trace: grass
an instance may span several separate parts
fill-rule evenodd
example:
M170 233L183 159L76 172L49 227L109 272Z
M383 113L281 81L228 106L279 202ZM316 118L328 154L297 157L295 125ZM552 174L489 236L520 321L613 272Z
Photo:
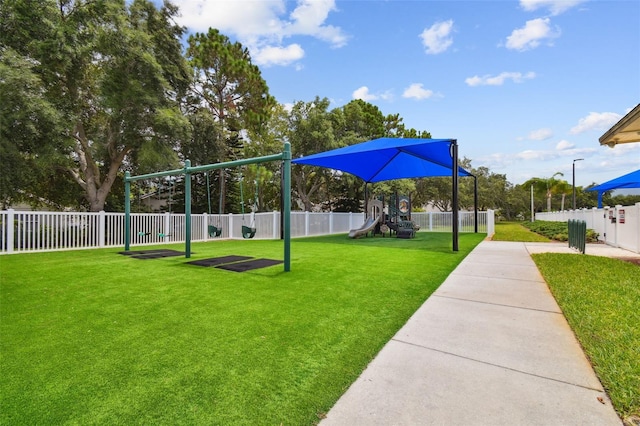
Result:
M451 234L418 233L415 240L380 238L349 240L345 235L302 239L292 241L292 272L284 273L281 265L243 273L187 265L182 257L142 260L121 256L113 249L0 256L0 364L0 424L298 424L316 424L391 337L485 235L461 233L458 253L451 252ZM221 241L193 244L193 260L234 254L282 259L281 241Z
M640 416L640 267L620 260L586 255L558 254L533 254L533 259L544 277L612 401L613 406L622 418L633 415Z
M522 224L515 222L496 222L495 227L495 233L492 240L497 241L506 241L529 242L550 242L551 240L543 236L531 231L523 226Z

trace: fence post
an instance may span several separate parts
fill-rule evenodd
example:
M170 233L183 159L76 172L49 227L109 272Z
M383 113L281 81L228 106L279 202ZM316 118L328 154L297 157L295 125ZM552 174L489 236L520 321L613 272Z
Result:
M273 218L272 222L273 226L272 238L274 239L278 239L278 226L279 220L278 213L275 209L273 212Z
M202 212L203 222L202 228L204 237L204 241L208 241L209 237L208 226L209 221L208 217L208 213L204 212L203 214Z
M170 220L170 214L169 212L165 212L164 217L164 221L163 232L164 236L163 241L167 242L169 237L166 236L171 235Z
M105 238L106 240L106 215L105 211L101 210L99 213L98 236L98 243L100 248L104 248L106 245Z
M332 235L333 233L333 211L330 211L329 214L329 234Z
M229 213L229 227L228 225L229 231L228 229L229 234L229 238L233 238L233 214L231 213Z
M309 212L307 211L305 211L305 236L308 236L309 234Z
M492 237L495 233L495 211L490 209L487 209L486 214L486 222L487 236Z
M14 231L15 212L14 209L8 209L6 229L6 242L7 246L6 247L7 253L14 253L14 240L15 236Z
M619 242L619 211L622 206L623 205L617 204L614 208L614 216L616 219L614 223L615 239L616 243L615 247L620 247Z

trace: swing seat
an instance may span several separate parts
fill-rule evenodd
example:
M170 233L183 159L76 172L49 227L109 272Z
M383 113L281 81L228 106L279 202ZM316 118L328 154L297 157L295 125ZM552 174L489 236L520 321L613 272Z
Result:
M209 225L208 228L209 237L213 237L212 238L221 236L222 230L223 229L212 225Z
M242 227L242 234L243 238L248 239L254 238L256 232L256 228L252 228L244 225Z

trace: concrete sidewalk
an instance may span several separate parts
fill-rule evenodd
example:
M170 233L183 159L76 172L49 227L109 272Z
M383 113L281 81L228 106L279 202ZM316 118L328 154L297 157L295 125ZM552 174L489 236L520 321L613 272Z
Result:
M541 248L523 243L484 241L473 250L382 350L330 411L321 425L538 425L618 425L622 423L617 416L576 339L530 256L529 252L541 252Z

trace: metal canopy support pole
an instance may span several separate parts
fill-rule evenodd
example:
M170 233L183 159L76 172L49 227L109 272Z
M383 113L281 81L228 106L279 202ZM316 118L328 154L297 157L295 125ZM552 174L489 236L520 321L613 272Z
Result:
M125 251L129 251L130 249L131 232L130 211L130 182L129 180L130 176L130 172L126 170L125 175L125 198L124 202L125 214L125 236L124 234L125 242Z
M291 241L290 225L291 203L291 150L290 143L286 142L284 145L284 149L282 154L283 166L283 209L284 243L284 271L289 272L291 268L290 239Z
M458 216L458 151L457 140L453 139L451 142L452 172L452 229L453 239L452 244L454 252L458 252L458 235L459 231Z
M184 175L185 173L185 257L190 259L191 255L191 203L191 172L190 174L191 163L188 159L185 162Z
M365 222L368 216L368 182L365 182L364 191L364 204Z

